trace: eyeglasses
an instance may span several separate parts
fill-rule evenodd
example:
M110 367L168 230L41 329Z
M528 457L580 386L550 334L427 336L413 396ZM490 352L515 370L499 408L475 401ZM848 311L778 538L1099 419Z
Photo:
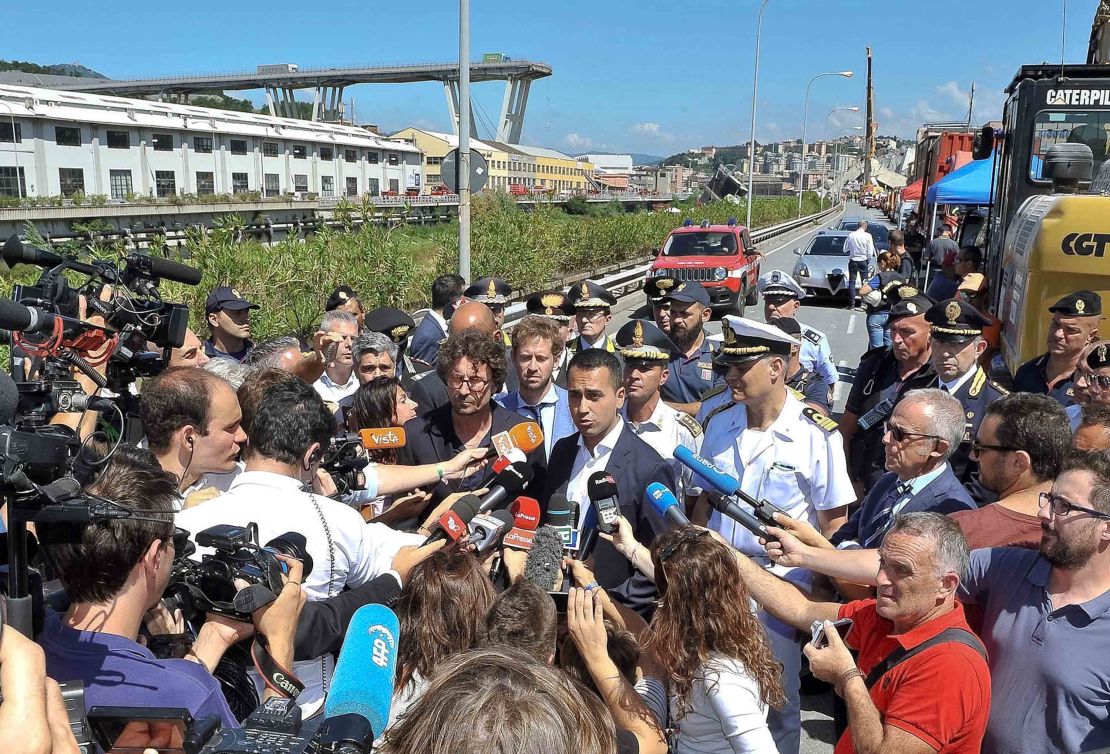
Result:
M1079 511L1100 519L1110 520L1110 514L1099 511L1086 507L1077 505L1065 499L1048 492L1040 492L1038 500L1040 508L1050 507L1053 515L1064 517L1075 511Z
M708 530L690 527L679 531L674 541L662 549L659 553L659 561L662 563L675 554L677 550L687 543L709 535Z
M476 377L466 377L455 374L448 375L447 383L449 387L456 390L461 388L465 383L472 392L481 392L490 384L490 380Z
M1085 378L1089 386L1096 386L1102 390L1106 390L1110 389L1110 376L1106 375L1090 375Z
M894 441L898 443L904 442L909 438L922 438L931 439L937 441L944 439L938 436L928 434L911 432L892 424L888 421L884 421L883 425L885 433L889 433Z
M977 441L972 441L970 448L970 454L976 456L981 455L983 451L1008 452L1013 452L1020 449L1006 446L988 444L984 444Z
M487 304L487 307L495 314L503 314L506 308L505 305L499 304Z

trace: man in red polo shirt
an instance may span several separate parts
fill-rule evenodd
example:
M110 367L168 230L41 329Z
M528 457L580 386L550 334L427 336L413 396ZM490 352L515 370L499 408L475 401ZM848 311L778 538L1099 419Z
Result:
M990 677L983 646L970 630L955 594L968 565L969 551L959 527L948 517L930 512L897 515L880 548L877 598L842 604L814 601L792 584L783 581L740 553L736 553L740 572L753 598L775 617L808 632L814 622L824 623L827 646L819 649L812 643L804 648L814 676L831 683L847 705L849 726L835 747L835 754L932 754L978 754L990 711ZM853 621L845 643L829 622L843 617ZM858 667L848 648L859 652Z

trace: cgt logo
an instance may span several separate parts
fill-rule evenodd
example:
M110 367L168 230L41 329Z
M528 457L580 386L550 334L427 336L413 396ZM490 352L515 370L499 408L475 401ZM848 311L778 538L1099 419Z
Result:
M1103 258L1107 245L1110 241L1110 234L1104 233L1069 233L1062 239L1061 250L1065 255L1080 256L1093 256L1097 258Z

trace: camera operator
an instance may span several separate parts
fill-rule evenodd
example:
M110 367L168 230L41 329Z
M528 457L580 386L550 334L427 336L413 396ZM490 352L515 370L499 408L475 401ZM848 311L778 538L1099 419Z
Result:
M241 425L242 415L236 393L226 381L202 369L186 368L171 368L146 383L141 404L141 415L148 445L163 469L178 477L178 491L183 495L205 486L226 489L237 470L237 462L241 448L247 437ZM205 475L211 475L204 484L199 484Z
M121 445L88 491L139 512L142 516L80 526L72 524L41 524L39 528L44 547L72 604L64 616L48 613L40 639L50 677L84 682L86 706L165 707L187 709L194 719L215 715L224 726L238 726L211 671L228 648L256 631L265 637L270 654L282 668L292 666L293 638L304 595L299 586L301 563L285 558L290 567L289 579L275 602L254 613L254 626L222 617L208 616L185 659L159 659L137 641L144 614L160 601L169 580L175 552L173 514L178 496L174 477L161 469L149 452Z
M276 383L257 400L249 426L249 440L245 454L245 469L232 483L227 493L180 512L176 523L194 534L217 524L247 525L257 523L259 542L268 541L290 530L302 533L307 541L306 549L316 564L304 583L311 600L322 600L337 594L346 586L359 586L392 569L392 560L403 545L421 545L424 537L401 533L381 524L365 524L360 514L349 506L322 495L304 491L302 486L314 480L333 431L332 415L314 389L300 380L287 380ZM330 655L295 665L294 671L306 686L299 700L310 712L322 700L333 665Z

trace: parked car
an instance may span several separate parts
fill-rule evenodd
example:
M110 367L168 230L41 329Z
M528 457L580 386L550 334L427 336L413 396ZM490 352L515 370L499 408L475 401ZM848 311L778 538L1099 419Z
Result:
M801 258L796 262L793 272L794 279L811 294L819 296L832 296L847 295L848 287L847 271L848 267L848 252L844 244L849 234L845 231L823 231L814 236L805 248L795 248L793 253ZM874 274L874 269L870 268L867 274L868 279Z
M756 252L748 230L733 218L726 225L712 225L707 222L697 225L687 219L682 226L671 231L648 273L648 277L670 276L682 281L697 281L708 291L713 308L743 316L746 306L755 305L758 295L757 284L762 256Z
M871 236L877 252L889 249L889 230L886 226L872 220L868 220L868 226L867 231ZM857 229L860 221L867 218L861 218L853 217L851 218L842 218L838 226L838 230L850 232Z

